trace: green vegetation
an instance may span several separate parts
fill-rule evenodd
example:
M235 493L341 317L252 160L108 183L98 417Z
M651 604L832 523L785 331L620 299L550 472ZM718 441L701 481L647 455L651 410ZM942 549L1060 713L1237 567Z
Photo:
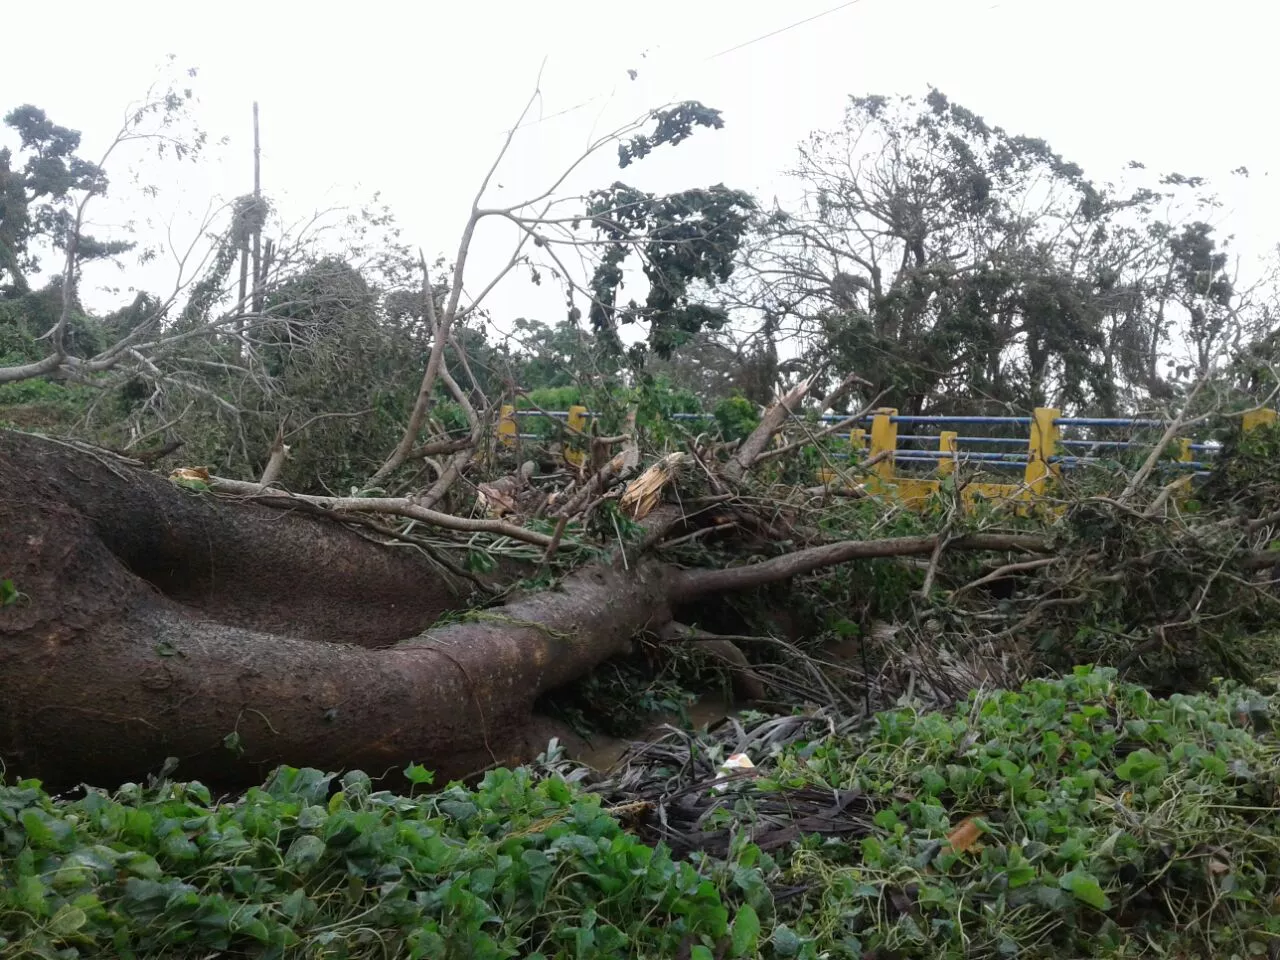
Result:
M1186 955L1249 957L1264 953L1280 936L1273 877L1280 872L1280 830L1272 811L1280 781L1280 741L1272 729L1280 703L1241 687L1161 700L1105 671L1080 669L1067 678L976 696L945 713L904 707L881 714L864 733L794 740L761 762L763 776L715 801L706 787L658 764L647 776L707 806L709 831L737 823L727 858L694 852L680 861L659 841L656 815L605 807L600 792L526 769L492 771L473 790L456 784L428 794L429 772L410 766L411 795L375 790L367 776L282 768L239 799L216 803L202 784L165 782L54 800L31 781L0 788L0 957L207 956L211 950L262 956L361 957L859 957L1158 956L1178 947ZM858 794L797 843L765 853L749 839L757 806L813 786ZM697 750L720 756L725 747L706 734Z

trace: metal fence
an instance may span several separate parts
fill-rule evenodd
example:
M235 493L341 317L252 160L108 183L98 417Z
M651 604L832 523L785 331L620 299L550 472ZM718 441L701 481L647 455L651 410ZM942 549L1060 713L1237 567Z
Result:
M965 499L1030 500L1042 495L1063 471L1108 463L1128 451L1150 451L1168 429L1170 421L1146 418L1063 417L1058 409L1039 408L1030 416L903 416L893 409L882 409L851 422L851 432L826 435L848 446L842 451L827 451L827 456L861 466L867 493L892 495L911 505L929 499L959 464L972 464L982 470L1019 470L1023 477L1013 482L971 482L964 487ZM575 433L585 434L595 414L580 405L564 411L533 411L502 407L497 431L501 443L514 446L518 439L538 439L536 434L520 433L518 420L532 416L545 416L564 421ZM1219 444L1176 437L1167 443L1174 454L1159 463L1163 471L1187 474L1187 482L1208 472ZM1242 427L1247 430L1276 421L1276 410L1260 409L1244 414ZM577 467L585 461L585 451L571 442L565 449L566 460ZM818 470L821 483L838 482L839 470L833 465ZM710 414L678 413L669 415L674 420L714 420ZM826 425L851 420L847 416L827 415L820 418Z

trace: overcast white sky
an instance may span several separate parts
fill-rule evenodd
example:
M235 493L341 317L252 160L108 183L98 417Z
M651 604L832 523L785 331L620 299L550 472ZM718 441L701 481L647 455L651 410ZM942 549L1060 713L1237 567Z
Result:
M924 93L930 83L1002 127L1046 139L1098 180L1116 176L1128 159L1217 180L1230 203L1221 220L1247 254L1262 254L1280 238L1280 175L1269 177L1277 145L1273 108L1278 6L1261 0L1074 0L788 0L649 0L627 3L596 0L316 3L228 0L215 6L151 2L59 3L54 39L7 40L0 66L0 109L31 101L85 135L85 155L94 157L169 52L198 68L199 119L215 138L232 138L212 161L167 177L154 205L129 192L121 170L114 179L113 204L99 218L168 214L182 235L183 212L250 189L250 103L261 102L265 189L292 215L382 192L416 245L451 257L475 187L530 91L544 57L540 122L520 132L499 177L495 202L539 192L592 137L671 99L696 98L723 111L726 125L625 171L625 179L653 190L719 183L785 199L796 192L780 175L808 131L838 124L848 94ZM525 314L554 321L564 314L559 296L513 279L489 302L499 320ZM497 227L480 235L467 289L477 289L507 254L509 235ZM572 184L581 189L604 185L620 177L609 151ZM1226 175L1242 163L1254 174L1247 182ZM768 33L831 11L771 37Z

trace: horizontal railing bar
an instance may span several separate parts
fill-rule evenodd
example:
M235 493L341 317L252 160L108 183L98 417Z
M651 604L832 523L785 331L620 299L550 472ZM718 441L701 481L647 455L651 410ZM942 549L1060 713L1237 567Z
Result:
M891 415L890 422L897 424L961 424L966 423L992 425L1030 425L1034 418L1025 416L947 415ZM1170 421L1139 418L1110 418L1062 417L1055 420L1055 425L1067 427L1091 427L1122 428L1127 427L1154 428L1167 426ZM556 410L541 411L519 408L512 411L515 416L548 416L567 419L570 411ZM714 419L714 414L678 412L668 415L672 419ZM838 422L849 419L849 415L827 414L819 417L822 422ZM861 417L859 422L872 422L875 417L874 413ZM597 417L599 413L588 411L582 415L588 417Z
M1134 427L1141 428L1156 428L1168 426L1170 421L1163 420L1132 418L1058 418L1053 422L1059 426L1069 427L1074 426L1086 426L1112 428Z
M932 416L896 415L889 418L892 423L920 424L949 424L1030 425L1034 420L1030 417L1003 417L972 415L946 415ZM867 417L863 419L872 421L873 417Z
M958 459L962 461L967 459L988 461L1020 462L1025 463L1029 455L1025 453L967 452L968 451L957 452L934 450L911 450L905 452L905 456L912 458L941 460L952 459ZM902 459L904 452L895 452L895 459Z
M1028 465L1026 460L985 460L972 454L968 456L962 453L954 459L960 462L971 461L990 467L1016 467L1020 469ZM927 457L909 453L905 457L900 454L892 459L894 463L940 463L940 457Z

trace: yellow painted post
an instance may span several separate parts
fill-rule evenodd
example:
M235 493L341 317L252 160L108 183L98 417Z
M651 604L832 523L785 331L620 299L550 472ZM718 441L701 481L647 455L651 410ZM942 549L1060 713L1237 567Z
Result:
M939 452L947 456L940 457L937 472L940 477L945 477L952 474L956 465L957 439L958 433L954 431L941 431L939 438Z
M1049 462L1050 458L1056 454L1060 437L1055 421L1060 417L1060 411L1049 408L1037 408L1034 412L1031 428L1028 451L1029 455L1024 478L1028 498L1044 494L1049 478L1058 476L1060 471L1057 465Z
M1265 408L1246 412L1242 419L1242 429L1247 432L1258 427L1275 423L1278 415L1275 409Z
M865 429L861 428L853 428L850 433L850 453L851 457L855 463L862 458L866 451L867 441L867 433Z
M874 478L881 484L888 486L894 482L894 465L893 460L897 442L897 426L892 421L892 417L897 415L897 409L881 408L874 414L871 431L869 457L874 460L883 454L883 458L874 464L871 469Z
M855 468L864 457L866 448L866 431L861 428L853 428L850 432L850 445L849 462ZM833 483L837 477L836 472L827 468L820 468L818 472L819 481L824 484Z
M575 467L580 467L586 462L586 453L582 446L582 440L571 438L566 444L564 454L566 461ZM585 434L587 429L587 407L579 405L569 406L567 421L570 428Z
M500 413L497 428L498 438L501 444L507 447L515 447L518 437L518 429L514 413L514 406L507 404L500 406Z
M1194 458L1192 448L1192 440L1188 438L1177 438L1178 452L1177 461L1182 462L1192 462ZM1178 479L1176 487L1178 499L1184 499L1190 494L1192 487L1192 475L1188 473Z

